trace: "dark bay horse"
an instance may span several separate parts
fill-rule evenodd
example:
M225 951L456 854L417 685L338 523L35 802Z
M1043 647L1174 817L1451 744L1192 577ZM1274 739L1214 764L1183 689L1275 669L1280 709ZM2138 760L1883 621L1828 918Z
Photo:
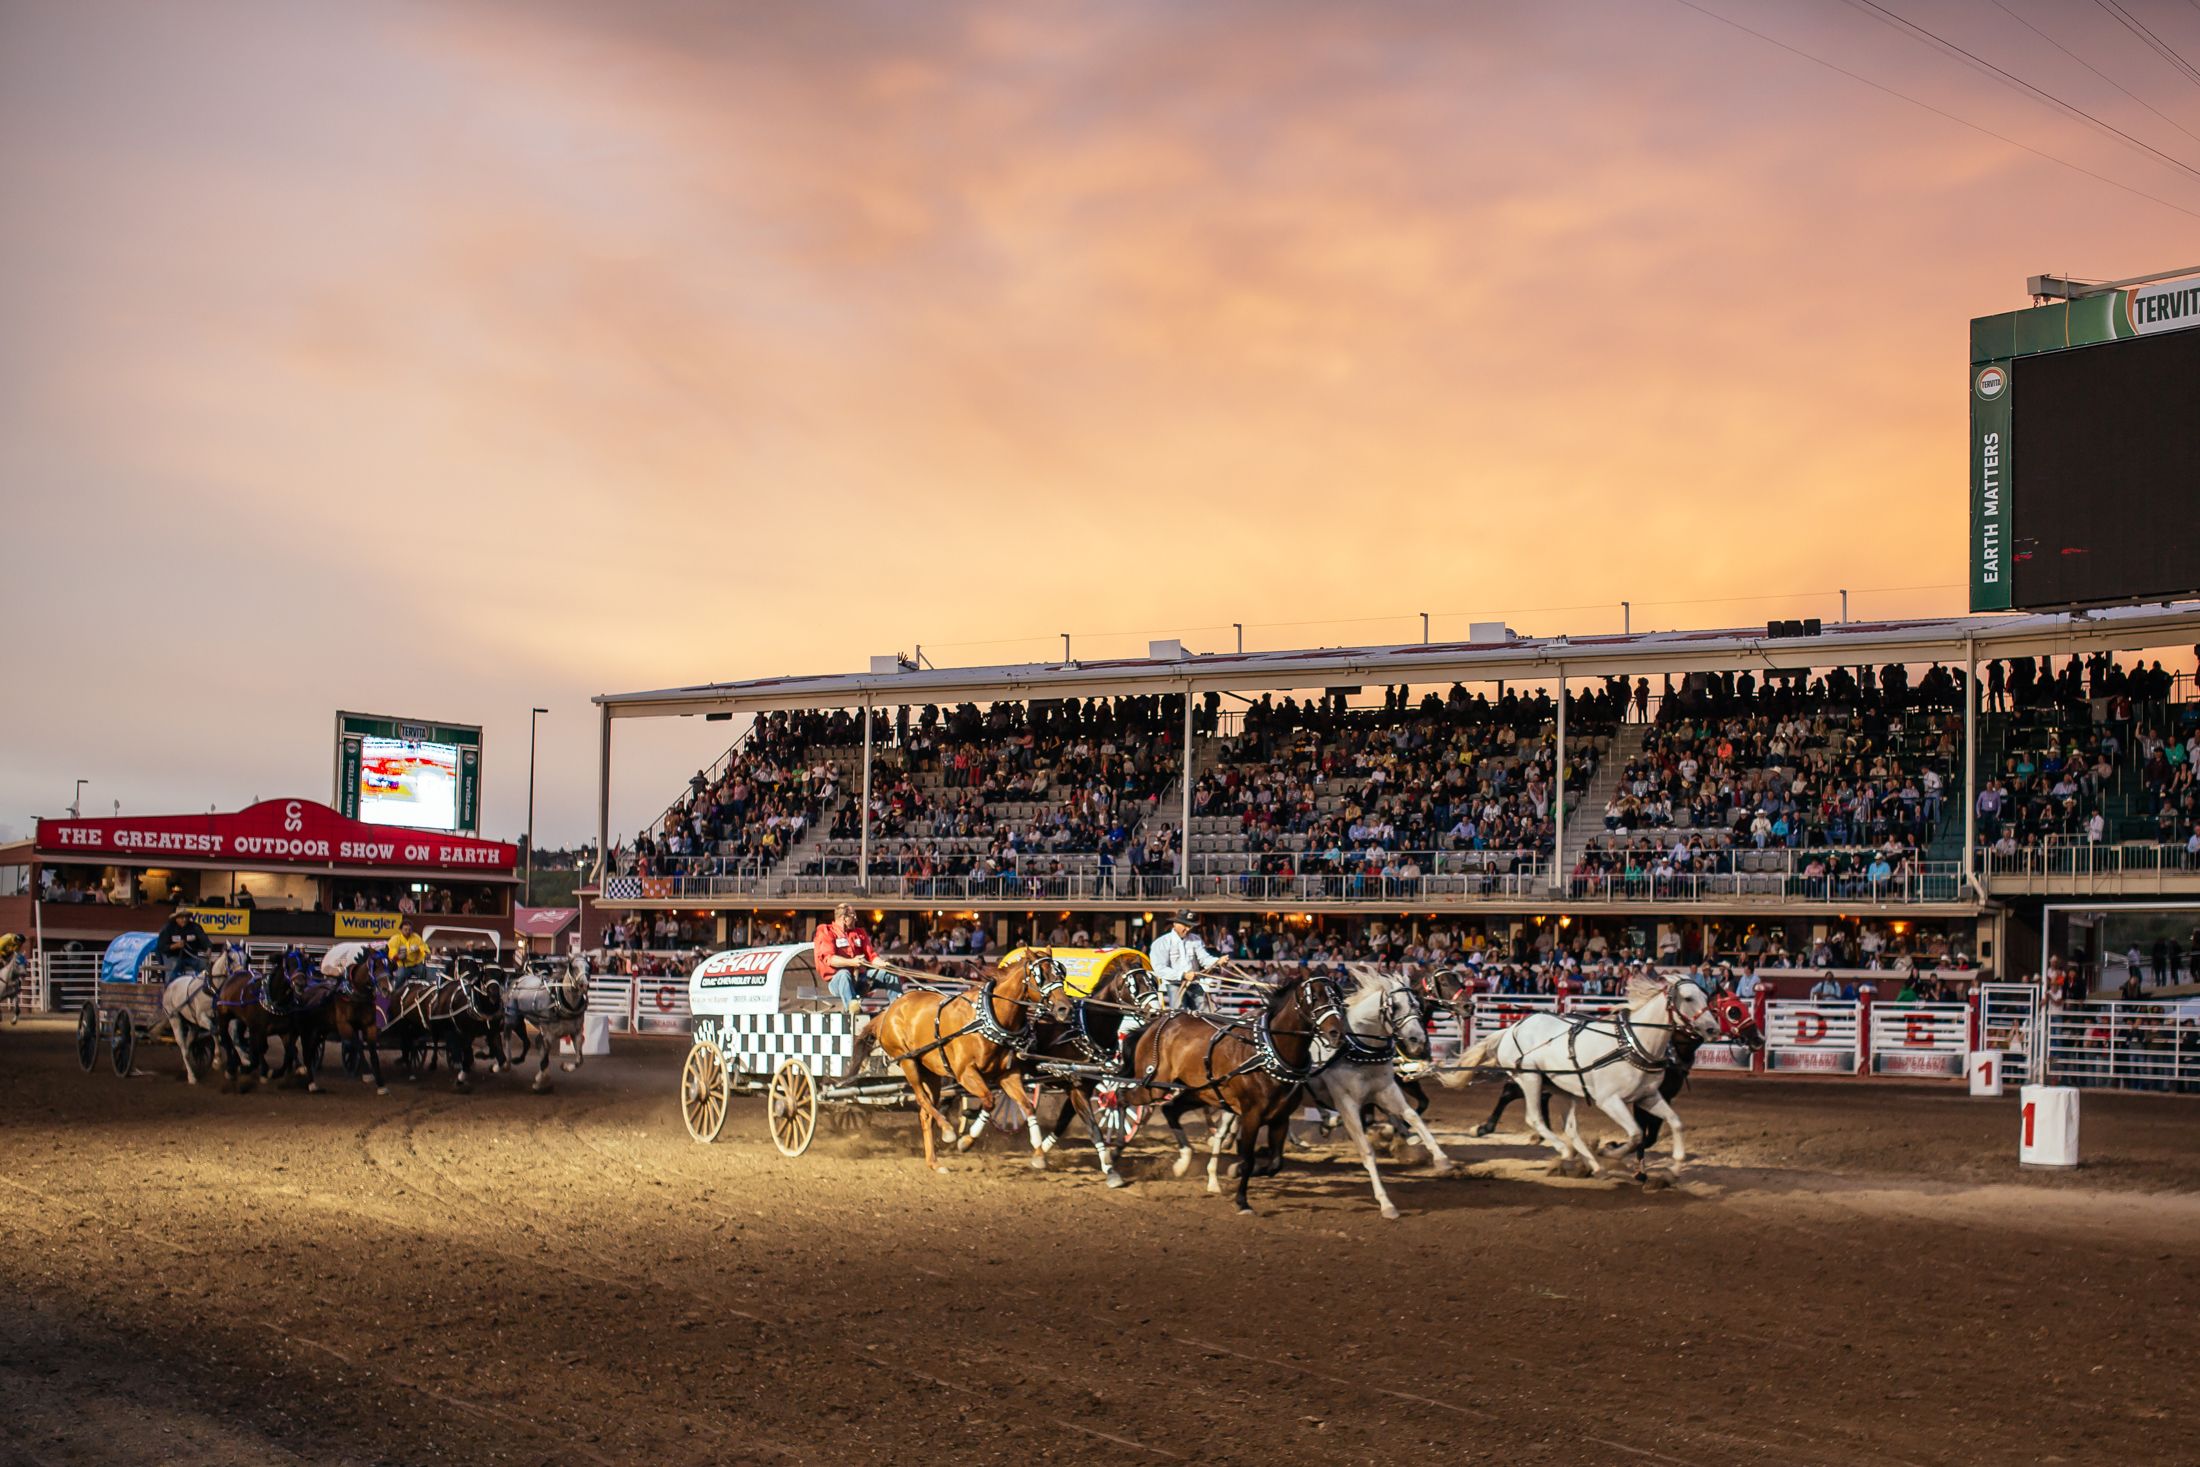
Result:
M501 970L488 968L470 957L460 956L450 972L439 977L413 980L400 985L390 999L390 1017L381 1034L396 1041L416 1078L412 1057L425 1047L440 1047L454 1070L454 1089L470 1089L475 1040L485 1037L490 1039L492 1074L503 1069L504 995Z
M243 1084L245 1072L239 1050L249 1057L251 1079L279 1078L295 1067L302 1073L308 1093L318 1093L316 1053L324 1039L336 988L319 980L309 962L293 949L263 977L248 970L223 978L214 1000L213 1029L231 1083ZM267 1065L269 1040L276 1035L285 1039L285 1059L282 1069L271 1077Z
M364 953L338 978L329 1011L330 1027L346 1057L347 1066L356 1065L361 1081L374 1085L379 1096L388 1094L379 1061L379 1042L383 1024L385 999L377 970L384 965L378 953Z
M1098 1121L1095 1089L1104 1082L1100 1076L1047 1074L1042 1067L1044 1060L1103 1066L1111 1071L1126 1072L1120 1036L1127 1019L1136 1013L1144 1024L1160 1017L1166 999L1158 978L1140 962L1117 965L1085 996L1072 998L1067 1021L1042 1018L1036 1026L1023 1075L1036 1104L1041 1159L1058 1144L1073 1118L1082 1121L1092 1141L1106 1185L1113 1189L1127 1184L1114 1165L1106 1128ZM1122 1083L1116 1096L1132 1088Z
M951 1079L978 1110L977 1120L955 1144L965 1151L985 1129L997 1089L1004 1089L1030 1119L1034 1166L1043 1166L1036 1115L1018 1071L1022 1049L1030 1042L1034 1019L1043 1011L1060 1023L1071 1015L1062 966L1047 950L1033 949L1010 955L986 982L952 994L918 988L906 990L857 1030L848 1069L852 1074L874 1050L900 1067L919 1106L926 1166L945 1171L935 1157L934 1126L943 1139L955 1135L940 1111L941 1087Z
M1342 998L1333 979L1314 971L1279 983L1252 1019L1225 1019L1208 1014L1177 1011L1142 1029L1136 1039L1132 1066L1138 1088L1129 1099L1155 1102L1179 1149L1173 1172L1181 1177L1191 1164L1191 1146L1182 1129L1182 1115L1194 1107L1224 1108L1234 1120L1238 1159L1236 1202L1239 1213L1250 1214L1247 1191L1263 1129L1272 1131L1272 1145L1279 1154L1290 1111L1317 1068L1313 1047L1318 1037L1335 1053L1345 1042L1346 1019ZM1226 1126L1211 1131L1208 1192L1219 1193L1219 1159Z

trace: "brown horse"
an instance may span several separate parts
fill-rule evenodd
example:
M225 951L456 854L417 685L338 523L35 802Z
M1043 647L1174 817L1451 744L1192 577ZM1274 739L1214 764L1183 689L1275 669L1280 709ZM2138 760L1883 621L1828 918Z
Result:
M1071 1000L1071 1016L1065 1024L1043 1019L1037 1026L1024 1075L1035 1099L1042 1157L1059 1143L1073 1117L1082 1121L1091 1138L1104 1179L1111 1189L1127 1185L1114 1163L1106 1129L1097 1121L1095 1089L1102 1080L1084 1071L1072 1075L1048 1074L1042 1066L1048 1059L1123 1072L1122 1046L1126 1037L1135 1043L1135 1027L1128 1037L1121 1032L1131 1015L1138 1014L1140 1024L1161 1016L1164 999L1158 978L1143 964L1119 964L1087 996ZM1125 1081L1117 1094L1131 1088Z
M945 1139L955 1135L940 1111L941 1086L951 1079L978 1110L977 1119L956 1146L965 1151L985 1129L997 1088L1004 1089L1030 1117L1035 1112L1017 1071L1022 1049L1029 1044L1034 1020L1042 1009L1059 1023L1070 1016L1063 966L1047 950L1031 949L1010 956L986 983L952 995L921 989L902 993L857 1032L848 1066L853 1074L874 1049L899 1065L919 1105L926 1166L944 1172L936 1158L933 1128ZM1044 1167L1035 1117L1031 1122L1034 1167Z
M1203 1013L1178 1011L1147 1027L1137 1036L1133 1067L1142 1088L1125 1097L1127 1103L1155 1101L1180 1150L1173 1172L1180 1177L1189 1167L1192 1151L1181 1125L1183 1113L1195 1107L1220 1107L1234 1117L1238 1157L1237 1210L1250 1214L1247 1191L1262 1130L1272 1129L1278 1153L1289 1115L1307 1080L1317 1071L1313 1045L1318 1037L1335 1053L1344 1043L1346 1024L1343 1001L1332 978L1309 971L1276 987L1253 1019L1227 1020ZM1225 1127L1217 1126L1211 1133L1208 1192L1220 1192L1217 1171Z
M334 989L322 984L309 965L289 953L262 977L247 969L219 980L213 1006L214 1032L231 1083L250 1089L250 1080L281 1078L294 1068L301 1071L308 1093L319 1093L315 1057L325 1029ZM283 1068L271 1077L267 1065L269 1039L279 1034L286 1042ZM249 1059L249 1071L240 1058L240 1036L243 1059Z
M340 978L329 1010L330 1025L348 1061L355 1054L361 1081L374 1085L379 1096L388 1094L379 1063L379 1043L381 1032L381 992L374 973L375 962L372 953L362 953Z

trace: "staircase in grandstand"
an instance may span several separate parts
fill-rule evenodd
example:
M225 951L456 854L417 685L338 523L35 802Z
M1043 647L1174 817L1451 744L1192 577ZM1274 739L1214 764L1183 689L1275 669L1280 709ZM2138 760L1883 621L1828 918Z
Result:
M1568 795L1569 808L1558 870L1570 874L1595 839L1605 833L1604 809L1618 790L1627 762L1641 753L1652 724L1626 724L1605 744L1599 764L1585 792Z

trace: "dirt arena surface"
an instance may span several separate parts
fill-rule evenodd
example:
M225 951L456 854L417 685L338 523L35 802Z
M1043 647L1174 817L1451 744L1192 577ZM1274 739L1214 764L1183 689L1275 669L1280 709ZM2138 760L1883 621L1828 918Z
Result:
M60 1028L0 1029L0 1463L1128 1462L2188 1463L2200 1459L2200 1389L2191 1351L2200 1284L2200 1104L2161 1096L2087 1096L2082 1172L2026 1174L2014 1165L2016 1101L1970 1101L1952 1087L1701 1079L1679 1103L1704 1160L1672 1191L1552 1179L1517 1131L1462 1145L1468 1176L1389 1169L1402 1221L1381 1220L1357 1166L1329 1148L1297 1153L1283 1179L1255 1182L1253 1219L1164 1172L1168 1153L1149 1140L1133 1148L1134 1186L1109 1193L1078 1145L1041 1177L998 1138L940 1178L913 1161L913 1122L894 1114L786 1162L765 1141L759 1099L740 1100L719 1145L691 1143L675 1109L679 1044L635 1039L541 1097L506 1076L460 1096L442 1082L233 1095L183 1085L173 1049L147 1049L145 1079L80 1074ZM1488 1105L1483 1088L1438 1099L1436 1127L1448 1140Z

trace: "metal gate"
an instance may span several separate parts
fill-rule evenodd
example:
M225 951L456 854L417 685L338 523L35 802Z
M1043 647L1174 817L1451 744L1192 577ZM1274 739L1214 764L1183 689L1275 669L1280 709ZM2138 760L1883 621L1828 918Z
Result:
M2013 1080L2036 1083L2044 1079L2046 1048L2042 1038L2040 988L2033 984L1983 983L1978 986L1979 1014L1979 1050L1997 1050L2002 1054L2003 1074Z

